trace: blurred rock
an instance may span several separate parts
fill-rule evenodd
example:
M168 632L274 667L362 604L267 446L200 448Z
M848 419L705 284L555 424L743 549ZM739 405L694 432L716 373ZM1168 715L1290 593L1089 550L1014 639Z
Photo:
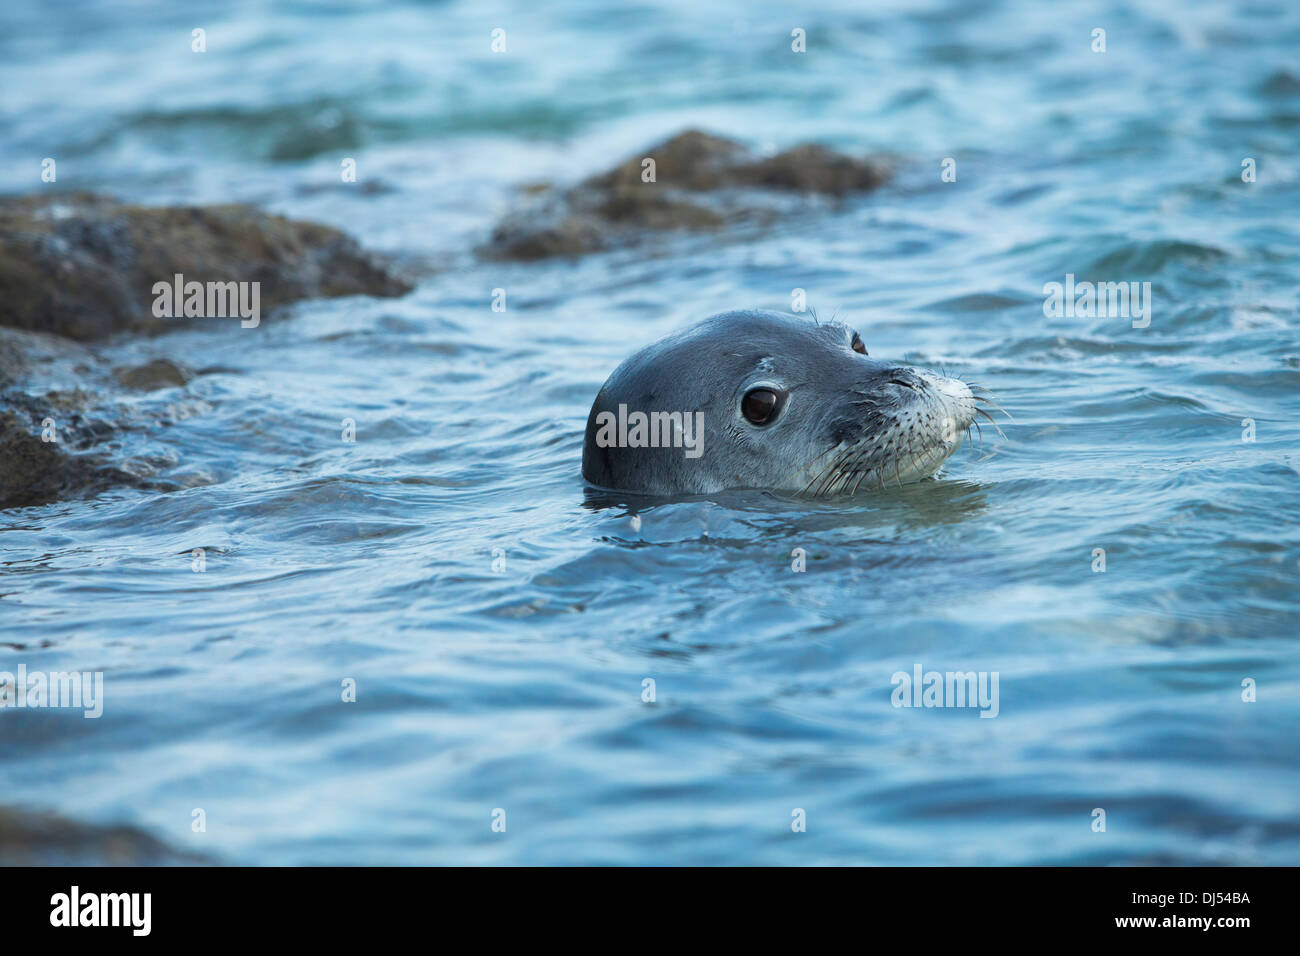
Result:
M500 220L480 254L489 259L535 260L552 256L575 256L631 242L649 230L708 230L739 221L775 221L781 210L754 197L763 190L803 195L816 194L838 198L875 189L888 175L882 165L856 159L815 144L802 145L770 157L758 156L740 142L692 130L683 133L565 191L530 185L520 208ZM642 181L644 159L655 160L655 182Z
M87 341L125 330L160 332L175 322L223 320L156 318L152 312L154 284L180 274L189 282L260 282L260 308L264 311L299 299L364 294L387 297L405 294L411 287L344 233L323 225L295 221L242 205L154 208L123 204L105 196L76 192L0 199L0 325L49 332Z
M11 387L21 380L40 379L49 386L61 382L71 385L83 380L97 364L97 357L87 346L59 336L0 327L0 390Z
M85 415L83 409L88 396L80 392L63 393L51 392L42 398L11 390L0 394L0 509L37 505L99 491L112 486L141 484L138 478L107 464L101 456L72 452L88 447L112 434L112 425ZM48 425L57 441L42 440Z
M195 853L174 849L143 830L127 825L98 825L79 822L51 813L0 807L0 866L94 866L211 865L214 861Z
M191 369L165 358L158 358L137 367L116 369L115 375L118 382L125 387L141 391L183 386L194 378L195 372Z

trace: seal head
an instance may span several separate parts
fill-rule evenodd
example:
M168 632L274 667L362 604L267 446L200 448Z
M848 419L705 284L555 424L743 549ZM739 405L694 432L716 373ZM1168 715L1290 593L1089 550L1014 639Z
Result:
M968 385L930 371L872 359L857 332L838 322L820 323L769 310L721 313L666 337L634 354L612 373L596 397L587 424L581 473L590 484L610 489L660 495L707 494L729 489L762 489L827 496L919 480L935 473L960 444L980 409Z

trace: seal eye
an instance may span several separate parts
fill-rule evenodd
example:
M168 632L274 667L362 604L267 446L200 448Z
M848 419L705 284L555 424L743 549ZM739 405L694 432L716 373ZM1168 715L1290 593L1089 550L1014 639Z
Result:
M749 422L755 425L765 425L775 418L779 403L778 395L769 388L755 388L747 393L742 400L741 407L742 413Z
M851 345L852 350L865 356L868 354L864 344L858 333L854 333Z

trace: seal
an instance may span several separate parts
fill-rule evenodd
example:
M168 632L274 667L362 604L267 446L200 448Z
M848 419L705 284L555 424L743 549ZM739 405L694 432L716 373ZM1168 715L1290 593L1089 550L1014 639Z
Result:
M666 337L632 355L611 374L595 398L587 421L582 467L585 481L601 488L655 495L706 494L732 489L761 489L824 497L915 481L934 474L959 446L979 414L993 421L969 385L924 369L872 359L857 331L839 322L819 322L769 310L721 313Z

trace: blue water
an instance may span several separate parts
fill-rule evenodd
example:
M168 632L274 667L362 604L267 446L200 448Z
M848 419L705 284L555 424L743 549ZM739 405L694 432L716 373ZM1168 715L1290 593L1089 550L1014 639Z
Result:
M1300 7L1279 3L1036 3L1029 0L853 5L804 14L777 4L599 3L25 3L0 6L0 182L6 193L83 187L153 204L239 201L339 226L422 276L408 297L301 302L248 331L231 322L93 346L96 368L167 356L210 371L184 387L140 394L90 388L125 430L112 451L182 486L169 494L135 489L0 514L0 669L103 670L105 713L0 710L0 801L98 825L133 824L179 850L236 863L1300 864L1300 318ZM579 476L583 423L600 382L634 348L718 310L789 307L796 287L816 310L858 327L871 351L986 384L1014 418L954 456L938 479L839 501L807 502L755 492L649 504L589 495ZM738 137L769 151L809 140L892 160L896 177L878 192L721 236L670 235L575 262L483 264L471 252L530 182L573 183L690 126ZM892 707L892 674L915 667L1000 674L1000 712ZM1151 283L1151 322L1044 315L1043 285L1066 278ZM42 388L87 386L72 367L52 367ZM362 184L339 184L342 158L355 157ZM44 156L58 159L58 187L39 182ZM490 52L492 28L506 29L507 54ZM207 29L207 53L190 52L193 28ZM789 50L794 27L807 30L807 54Z

